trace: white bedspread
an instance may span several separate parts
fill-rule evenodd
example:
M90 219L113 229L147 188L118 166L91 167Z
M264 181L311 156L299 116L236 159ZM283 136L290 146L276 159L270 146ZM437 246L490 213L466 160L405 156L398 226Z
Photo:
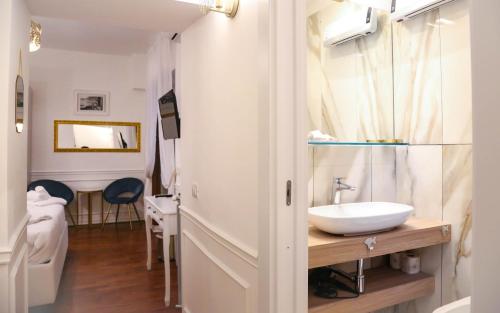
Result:
M64 207L60 201L53 201L44 206L40 206L33 202L28 202L28 213L30 216L30 220L35 220L41 217L50 216L50 219L41 221L27 226L27 238L29 249L29 256L28 261L32 264L40 264L48 262L53 255L56 249L60 235L65 226L65 216Z

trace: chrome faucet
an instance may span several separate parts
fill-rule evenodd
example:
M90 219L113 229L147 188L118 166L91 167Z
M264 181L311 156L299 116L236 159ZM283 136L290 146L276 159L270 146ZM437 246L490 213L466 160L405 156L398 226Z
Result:
M335 176L334 181L332 188L332 204L337 205L341 204L341 192L345 190L353 191L357 190L355 189L357 188L344 183L343 181L345 178L340 177L336 177Z

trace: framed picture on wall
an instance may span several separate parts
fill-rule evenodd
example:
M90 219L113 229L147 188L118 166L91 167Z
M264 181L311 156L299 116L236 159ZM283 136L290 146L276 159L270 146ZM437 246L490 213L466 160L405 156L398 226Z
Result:
M110 92L101 91L75 90L75 113L82 115L108 115L110 110Z

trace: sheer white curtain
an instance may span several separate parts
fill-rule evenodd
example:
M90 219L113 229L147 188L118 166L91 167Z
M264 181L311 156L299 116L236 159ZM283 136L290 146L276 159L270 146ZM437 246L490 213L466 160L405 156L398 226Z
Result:
M145 150L146 160L145 173L147 180L146 193L151 194L151 179L153 174L155 162L156 136L156 127L158 121L159 133L159 144L161 168L161 178L162 184L166 189L169 184L170 177L175 168L174 145L174 140L163 140L159 110L158 99L167 92L172 89L172 71L175 66L175 57L172 51L170 35L163 33L159 34L155 42L148 52L148 71L146 92L147 100L146 144Z

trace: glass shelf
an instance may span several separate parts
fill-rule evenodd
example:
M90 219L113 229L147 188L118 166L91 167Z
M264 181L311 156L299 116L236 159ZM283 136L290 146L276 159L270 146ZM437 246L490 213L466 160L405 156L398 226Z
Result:
M309 145L322 146L408 146L408 143L396 142L398 143L382 142L340 142L318 141L311 141L311 140L307 142Z

